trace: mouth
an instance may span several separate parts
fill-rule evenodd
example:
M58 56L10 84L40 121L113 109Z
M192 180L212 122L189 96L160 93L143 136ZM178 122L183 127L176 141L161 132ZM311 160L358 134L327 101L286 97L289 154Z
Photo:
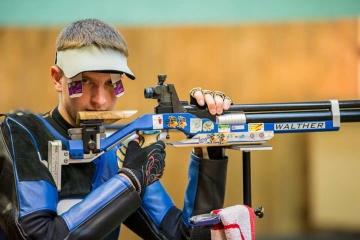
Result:
M88 112L93 111L108 111L108 109L87 109L84 111L90 111Z

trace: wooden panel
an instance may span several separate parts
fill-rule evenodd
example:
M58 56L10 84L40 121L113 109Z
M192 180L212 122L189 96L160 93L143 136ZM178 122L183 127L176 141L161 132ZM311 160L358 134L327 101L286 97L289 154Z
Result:
M134 81L125 81L125 95L119 99L116 110L138 110L138 115L153 112L156 101L143 99L143 89L157 84L157 74L167 74L169 83L175 84L181 100L188 100L188 91L193 87L199 86L223 91L232 97L235 103L258 103L265 102L326 100L336 98L341 100L358 98L357 65L357 29L356 20L341 20L330 22L303 22L280 24L201 27L119 28L127 41L130 51L129 65L138 79ZM277 135L270 143L274 149L269 152L254 152L253 157L253 206L265 205L265 218L257 221L258 235L279 234L294 234L305 230L307 223L306 212L310 208L306 207L307 166L307 134L296 134L292 135ZM59 29L21 29L1 28L0 33L0 91L1 97L0 112L5 112L20 107L28 108L36 112L46 112L57 104L57 98L49 72L54 56L54 45ZM174 202L181 208L187 179L188 156L191 149L175 149L168 147L167 166L162 182L173 198ZM227 186L226 205L238 204L242 202L241 158L239 153L229 151L230 160ZM123 239L137 239L134 235L124 228Z
M43 112L51 109L57 102L57 96L54 90L52 80L50 77L50 67L53 61L56 35L58 31L37 29L0 29L0 52L1 56L0 61L0 72L1 90L0 88L1 99L0 112L4 113L17 108L25 108L30 109L35 112Z
M360 128L359 124L351 123L342 125L340 132L317 135L312 136L309 140L310 151L309 152L309 160L310 194L310 200L311 206L309 212L313 226L322 229L329 230L334 229L344 231L358 231L360 228L360 218L359 214L360 208L358 204L360 201L360 175L358 174L360 167L360 154L357 137L360 133Z
M181 98L187 99L189 89L195 86L205 86L209 88L222 90L232 96L236 103L315 100L333 98L346 99L358 97L358 88L356 78L357 67L356 30L356 21L328 22L249 26L189 28L120 29L127 41L130 49L130 65L137 77L137 81L126 81L126 89L135 90L136 101L133 94L126 94L123 99L133 101L132 105L141 111L148 111L155 103L150 100L143 101L143 88L155 85L157 81L157 74L166 73L169 81L177 86ZM54 52L54 43L59 29L11 29L1 28L0 33L1 52L0 67L0 78L2 85L0 92L3 96L0 111L3 112L16 107L23 106L38 111L48 110L57 100L52 88L52 82L49 76L49 68L53 62ZM41 96L49 100L43 103Z
M357 98L356 68L356 60L357 55L356 46L356 21L341 21L339 22L322 22L310 24L287 24L263 26L249 26L205 28L139 29L124 30L124 34L128 41L130 48L130 61L139 80L149 85L149 79L154 79L158 73L168 73L169 81L180 86L181 96L187 97L187 90L196 85L206 86L223 90L231 95L236 102L283 101L312 100L332 98Z

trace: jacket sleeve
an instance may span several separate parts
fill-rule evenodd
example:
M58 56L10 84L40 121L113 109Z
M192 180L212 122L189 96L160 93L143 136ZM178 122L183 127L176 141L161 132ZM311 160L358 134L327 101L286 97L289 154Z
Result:
M226 156L225 158L220 160L206 159L199 158L192 154L192 161L190 161L189 174L189 181L184 204L184 211L183 218L187 225L189 224L190 217L199 214L208 213L213 210L223 207L225 194L226 181L227 165L228 160Z
M226 183L227 156L220 160L204 159L199 158L192 154L190 159L188 175L188 185L185 197L184 206L182 211L176 207L170 197L166 192L159 181L147 187L146 192L143 198L141 207L124 222L127 226L144 239L188 239L192 236L192 239L210 239L210 230L198 231L195 234L189 223L191 216L209 212L223 207Z
M35 185L31 183L24 183L26 189L34 189L31 194L47 194L45 199L40 204L38 198L28 201L28 204L31 209L35 209L35 212L24 212L24 216L20 217L19 222L25 233L34 239L101 239L108 235L113 230L119 226L126 218L140 206L140 199L138 195L125 178L119 175L116 175L101 186L93 191L84 199L72 207L66 212L60 215L56 215L56 209L51 208L45 208L47 204L53 205L49 202L56 194L49 191L52 187ZM24 186L22 186L21 191L23 190ZM28 195L31 192L27 191Z
M223 208L225 194L228 158L225 156L221 159L203 159L192 154L192 161L190 161L189 174L189 182L184 202L183 221L189 229L190 227L190 217L201 214L209 213L213 210ZM192 228L190 232L191 236L190 239L211 239L210 229L198 227L196 228Z
M115 229L132 213L140 206L141 200L138 194L127 179L117 174L108 180L89 194L81 201L60 215L57 213L58 193L49 171L41 161L42 157L40 153L39 146L36 135L41 135L46 133L34 133L25 128L20 122L15 119L7 118L1 127L0 152L0 177L1 185L0 194L0 225L10 239L102 239Z

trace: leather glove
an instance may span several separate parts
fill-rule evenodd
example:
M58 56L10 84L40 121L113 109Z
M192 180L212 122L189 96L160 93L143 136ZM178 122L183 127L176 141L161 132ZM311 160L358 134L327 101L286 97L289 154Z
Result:
M132 181L140 195L145 187L158 180L162 177L165 165L165 143L162 141L158 141L142 149L137 141L130 141L127 147L122 169L121 167L118 173L122 173L128 176Z

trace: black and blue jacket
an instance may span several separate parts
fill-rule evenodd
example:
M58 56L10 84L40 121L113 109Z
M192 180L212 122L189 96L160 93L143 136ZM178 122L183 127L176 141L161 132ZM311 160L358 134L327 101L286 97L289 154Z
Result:
M59 193L51 174L43 162L48 159L48 142L57 139L64 141L69 140L67 130L72 127L61 116L56 107L52 112L43 116L31 114L19 115L8 115L1 124L0 133L0 239L37 239L41 240L74 239L108 239L118 239L120 231L120 225L123 223L143 239L210 239L210 230L194 230L189 227L189 218L194 215L208 213L212 210L222 208L224 199L227 162L227 157L219 156L217 160L205 160L192 155L189 166L189 182L182 211L178 209L159 181L147 187L145 193L141 198L127 179L117 174L118 168L115 148L89 163L73 164L62 166L62 175L61 189Z

